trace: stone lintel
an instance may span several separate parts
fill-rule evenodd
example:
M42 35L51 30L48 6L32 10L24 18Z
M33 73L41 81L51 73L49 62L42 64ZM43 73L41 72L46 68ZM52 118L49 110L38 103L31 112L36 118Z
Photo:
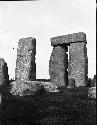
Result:
M51 46L55 46L64 44L68 44L67 45L71 43L78 42L86 42L87 44L86 38L86 34L82 32L77 32L79 33L76 33L65 35L54 37L50 39L51 41Z

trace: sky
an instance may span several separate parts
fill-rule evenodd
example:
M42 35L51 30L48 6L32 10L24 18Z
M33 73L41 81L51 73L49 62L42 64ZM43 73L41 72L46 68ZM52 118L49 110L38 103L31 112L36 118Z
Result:
M7 63L9 76L10 78L14 78L15 76L15 71L17 54L18 40L22 38L32 37L36 38L36 77L42 79L48 79L50 78L49 73L49 61L51 53L53 48L51 45L50 38L62 35L66 35L72 33L82 32L86 33L87 44L88 64L88 76L89 78L93 78L94 74L96 74L96 0L38 0L34 1L0 1L0 58L4 58Z

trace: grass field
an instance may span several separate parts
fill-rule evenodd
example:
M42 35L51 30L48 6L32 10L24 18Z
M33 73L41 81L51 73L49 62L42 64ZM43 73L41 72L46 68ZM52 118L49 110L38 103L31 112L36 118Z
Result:
M7 93L2 95L1 112L1 125L96 125L96 101L97 100L88 98L87 91L88 90L87 87L81 87L72 89L68 89L63 87L64 88L59 88L60 90L60 92L56 93L51 93L47 92L41 95L27 96L23 97L15 96L10 95L9 92L4 92Z

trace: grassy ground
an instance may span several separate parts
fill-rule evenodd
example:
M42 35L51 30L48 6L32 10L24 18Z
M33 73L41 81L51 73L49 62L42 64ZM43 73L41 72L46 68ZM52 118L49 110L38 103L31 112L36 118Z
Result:
M85 87L81 87L79 88L72 89L60 88L60 93L45 93L41 95L27 96L24 97L12 96L7 92L4 94L3 92L2 98L1 109L1 121L2 125L96 125L96 100L94 99L89 99L87 95L87 88Z

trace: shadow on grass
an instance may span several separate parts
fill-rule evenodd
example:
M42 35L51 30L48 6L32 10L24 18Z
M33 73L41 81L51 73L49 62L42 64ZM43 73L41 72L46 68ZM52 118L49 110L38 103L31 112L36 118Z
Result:
M72 89L68 89L63 87L64 88L59 88L60 92L52 93L47 92L43 94L39 95L27 96L21 97L17 96L13 96L7 91L5 95L2 95L1 112L1 119L2 125L66 125L96 125L96 100L94 99L89 99L87 95L87 90L89 90L85 87L81 87Z

